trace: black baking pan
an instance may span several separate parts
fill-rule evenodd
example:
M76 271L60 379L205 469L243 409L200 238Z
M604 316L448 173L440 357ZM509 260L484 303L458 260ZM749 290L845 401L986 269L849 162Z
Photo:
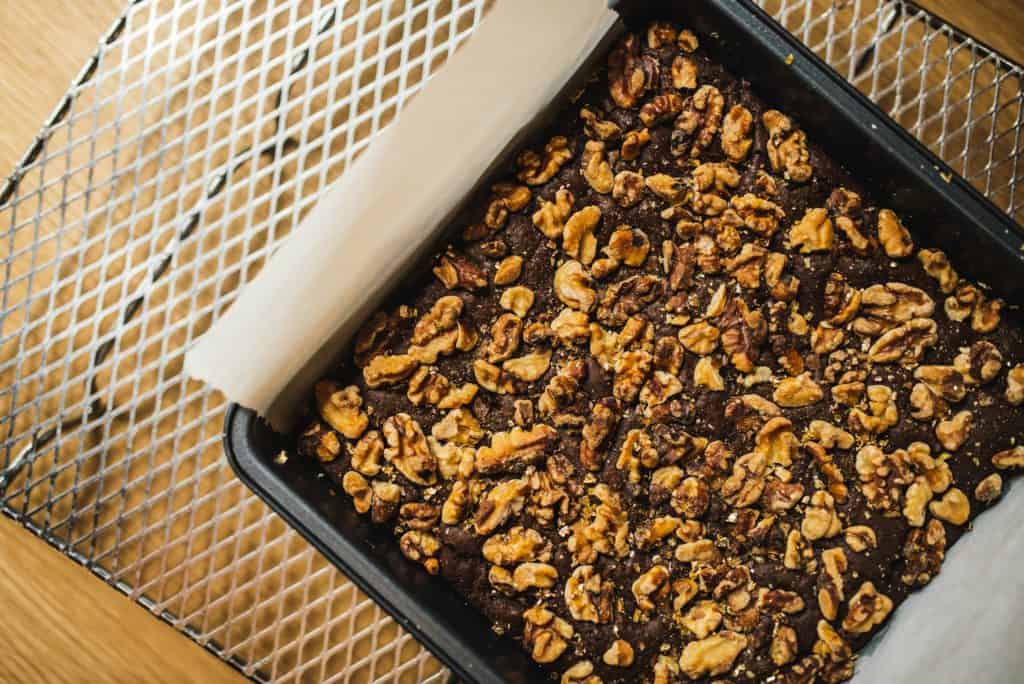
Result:
M880 199L904 218L919 244L946 249L960 273L985 283L1011 304L1020 304L1024 294L1022 235L1016 224L977 192L749 0L651 0L617 3L626 24L637 30L653 19L671 20L716 38L709 46L711 54L735 74L748 79L765 101L794 115L811 137ZM546 678L514 640L496 637L486 620L441 579L433 577L403 557L392 534L356 515L349 501L326 476L299 460L278 458L295 440L276 434L252 412L232 404L226 418L224 441L226 454L237 475L274 510L463 679L472 682L530 682ZM558 98L551 109L563 107L565 98Z

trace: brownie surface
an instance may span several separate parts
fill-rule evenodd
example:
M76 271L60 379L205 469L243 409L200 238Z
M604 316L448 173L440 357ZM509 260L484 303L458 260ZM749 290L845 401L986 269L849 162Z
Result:
M451 245L365 324L344 364L318 385L296 449L338 481L358 511L393 529L407 558L446 578L504 634L521 641L532 657L564 682L710 681L838 682L852 677L856 654L907 596L938 574L946 550L1002 492L1002 472L1024 466L1024 448L1015 444L1024 422L1024 344L1018 312L958 274L944 253L917 245L901 219L829 158L790 115L775 110L708 57L706 36L656 23L643 35L626 34L555 122L455 223Z

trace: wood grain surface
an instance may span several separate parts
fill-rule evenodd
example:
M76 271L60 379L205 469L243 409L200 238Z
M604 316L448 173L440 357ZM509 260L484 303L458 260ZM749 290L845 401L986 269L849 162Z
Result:
M135 604L4 517L0 519L0 642L4 645L0 665L0 682L69 682L240 681L238 675ZM0 45L4 46L0 67L0 111L4 119L0 131L0 176L6 176L31 142L46 117L93 50L98 39L121 12L126 0L0 0ZM1024 27L1024 0L917 0L1019 62L1024 62L1024 43L1019 38Z

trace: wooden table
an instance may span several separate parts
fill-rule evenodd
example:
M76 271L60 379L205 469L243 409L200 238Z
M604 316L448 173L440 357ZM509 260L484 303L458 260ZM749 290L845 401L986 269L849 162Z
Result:
M56 681L65 682L241 681L240 677L208 653L187 641L170 628L6 518L0 518L0 607L0 641L5 649L0 661L0 682ZM0 134L0 174L6 175L30 143L38 128L96 45L96 41L120 13L126 0L34 0L27 2L0 0L0 44L4 45L4 57L0 62L0 112L5 112ZM917 0L922 5L935 11L1019 62L1024 62L1024 44L1018 39L1024 29L1024 0Z

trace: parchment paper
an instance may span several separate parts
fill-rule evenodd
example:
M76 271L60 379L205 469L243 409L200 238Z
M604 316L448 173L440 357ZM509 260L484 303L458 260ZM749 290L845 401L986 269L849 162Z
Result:
M186 371L223 391L231 399L258 411L278 427L288 427L291 407L300 405L312 384L369 311L442 226L443 221L515 135L549 103L612 27L616 18L602 0L503 0L494 8L468 42L343 177L327 191L284 246L186 358ZM1024 681L1024 536L1017 533L1024 518L1024 498L1017 487L949 552L941 573L927 588L908 599L859 659L856 684L918 684L929 682L1000 684Z

